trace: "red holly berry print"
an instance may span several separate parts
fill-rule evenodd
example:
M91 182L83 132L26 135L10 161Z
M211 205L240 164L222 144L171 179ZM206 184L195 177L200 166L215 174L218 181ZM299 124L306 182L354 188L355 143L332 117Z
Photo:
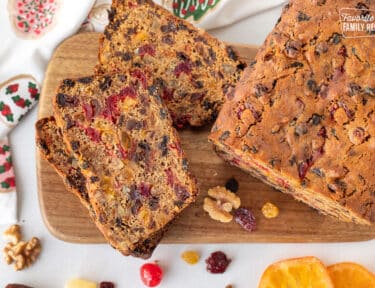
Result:
M19 85L17 82L16 84L12 84L6 87L6 94L10 94L14 93L18 91Z
M15 177L13 176L14 177L9 177L5 179L5 180L1 182L1 188L6 188L6 189L15 187Z
M12 167L12 161L11 156L10 156L6 158L6 162L2 165L0 165L0 173L3 173L9 171Z
M0 155L5 155L7 151L8 153L10 150L10 146L5 144L6 145L0 146Z
M28 90L30 94L30 97L35 100L38 100L40 95L39 90L37 86L37 84L30 82L28 82Z
M10 0L11 4L9 5L10 9L10 13L12 16L14 27L18 35L24 36L28 38L36 38L46 33L47 29L53 25L55 21L55 15L58 9L59 5L59 0Z
M16 105L22 108L30 107L32 103L31 102L30 100L26 99L26 100L18 95L13 97L12 98L12 99Z
M13 114L9 106L3 102L1 100L0 102L0 109L1 115L5 116L6 120L10 122L14 122L14 119Z
M195 22L199 20L204 16L207 11L215 7L220 1L221 0L173 0L172 6L173 10L173 13L177 16L183 19L186 19L192 16Z

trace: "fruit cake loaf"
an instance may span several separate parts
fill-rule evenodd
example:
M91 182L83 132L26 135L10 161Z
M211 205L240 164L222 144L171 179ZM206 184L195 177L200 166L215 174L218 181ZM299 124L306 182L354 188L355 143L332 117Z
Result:
M166 10L150 1L143 1L114 0L109 15L109 22L100 41L99 56L99 63L96 70L100 74L141 69L144 74L143 77L152 77L163 87L162 97L169 110L175 125L180 128L188 124L195 126L201 126L214 120L224 101L226 92L235 85L246 64L240 61L232 48L227 46L208 34L187 22L176 17Z
M86 187L86 177L81 172L73 155L66 150L60 130L56 125L54 118L55 117L41 118L36 124L36 141L42 155L45 158L64 180L67 190L70 191L78 197L83 205L87 208L94 223L98 221L93 212L89 199ZM143 258L149 258L163 235L164 230L160 230L160 232L153 235L154 236L141 242L131 251L129 251L130 255Z
M108 76L89 77L63 81L54 100L54 106L56 121L62 132L65 142L78 160L88 181L90 202L98 219L97 226L112 245L126 255L135 249L137 244L158 234L185 208L195 200L197 192L195 180L188 171L188 164L181 147L178 135L172 124L169 114L160 97L161 89L145 78L139 76L141 72L137 69L131 73Z
M350 221L362 224L369 224L375 222L375 79L375 63L370 59L375 59L374 38L345 38L341 33L339 11L341 1L308 1L296 0L290 2L285 8L279 21L260 49L254 61L245 71L233 93L223 107L209 137L222 157L282 191L287 193L317 209L324 214L333 215L344 221ZM368 13L367 9L375 9L375 5L364 4L357 1L345 1L345 7L362 9L362 13Z

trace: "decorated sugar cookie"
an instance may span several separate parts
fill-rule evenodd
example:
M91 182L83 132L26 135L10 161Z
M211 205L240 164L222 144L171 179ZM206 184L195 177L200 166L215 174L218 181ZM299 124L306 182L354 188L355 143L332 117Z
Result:
M4 135L4 131L17 124L21 119L33 106L37 102L39 98L40 90L39 86L34 78L30 75L19 75L12 78L1 84L0 85L0 118L5 125L0 125L0 138Z
M50 30L51 30L56 23L56 15L58 11L59 7L59 0L8 0L8 8L11 22L14 30L17 36L21 38L28 39L35 39L40 37L46 34Z
M111 1L109 0L97 0L94 6L88 15L87 19L83 22L79 31L80 32L84 32L103 31L105 26L108 24L108 11L110 10L111 6Z
M190 17L193 17L194 21L197 21L201 19L206 13L208 11L216 6L220 1L221 0L165 0L165 2L168 1L172 1L173 14L183 19L186 19Z
M9 144L7 140L4 140L0 141L0 193L3 193L16 190L15 189L15 177L12 162L10 148Z

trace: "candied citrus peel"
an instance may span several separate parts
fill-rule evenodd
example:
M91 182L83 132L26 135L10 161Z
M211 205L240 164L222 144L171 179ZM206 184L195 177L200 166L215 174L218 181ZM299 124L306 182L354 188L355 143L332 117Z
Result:
M327 267L330 276L334 284L334 288L364 288L375 287L375 275L362 266L358 264L349 262L345 262L339 263Z
M315 257L305 257L301 258L297 258L284 260L273 264L268 267L263 274L259 283L258 288L324 288L334 288L334 287L327 270L323 263Z

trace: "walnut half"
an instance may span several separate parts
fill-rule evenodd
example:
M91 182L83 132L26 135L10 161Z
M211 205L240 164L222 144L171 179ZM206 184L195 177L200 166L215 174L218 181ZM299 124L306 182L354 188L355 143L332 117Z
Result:
M211 197L205 197L204 202L203 209L207 212L212 219L222 222L227 223L232 221L233 217L231 213L232 209L238 209L241 203L240 198L232 192L223 187L218 186L208 190L208 195Z

